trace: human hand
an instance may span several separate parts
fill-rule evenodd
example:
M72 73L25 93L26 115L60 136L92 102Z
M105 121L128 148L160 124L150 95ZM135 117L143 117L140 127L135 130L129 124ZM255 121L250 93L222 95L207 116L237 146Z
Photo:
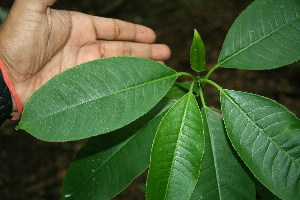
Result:
M22 106L26 104L32 94L40 87L54 76L67 69L88 61L105 57L118 56L132 56L143 57L159 61L167 60L170 56L170 50L166 45L156 44L152 44L156 38L155 33L150 29L141 25L137 25L118 20L92 16L81 13L68 11L56 10L49 8L58 0L16 0L6 20L0 30L0 58L3 62L6 68L9 77L20 99ZM14 111L16 111L16 105L14 105Z

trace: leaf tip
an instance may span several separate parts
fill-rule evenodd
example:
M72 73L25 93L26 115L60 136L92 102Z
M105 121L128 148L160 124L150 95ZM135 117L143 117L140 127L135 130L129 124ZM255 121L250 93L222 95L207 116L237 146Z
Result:
M196 29L194 29L194 35L192 45L190 51L190 60L191 66L194 71L199 72L205 71L206 67L205 54L205 48L202 40L200 36L200 35Z

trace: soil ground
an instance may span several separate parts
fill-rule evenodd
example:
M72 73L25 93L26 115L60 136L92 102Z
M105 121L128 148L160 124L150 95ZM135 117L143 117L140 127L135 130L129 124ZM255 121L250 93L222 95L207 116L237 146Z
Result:
M150 0L146 1L130 0L114 0L110 1L90 0L59 0L53 7L61 9L80 11L85 13L120 19L131 22L145 25L154 29L157 35L157 43L165 43L172 49L172 56L165 64L179 71L191 72L189 64L189 52L193 35L193 30L197 29L205 43L208 67L212 67L216 62L227 32L236 17L250 4L253 0L218 0L214 1L204 0ZM85 141L80 141L61 143L48 143L36 139L26 132L14 130L17 122L7 121L0 129L0 200L60 200L60 190L64 175L70 163ZM300 83L299 79L300 71L299 64L273 70L261 71L250 71L220 68L210 77L224 88L254 93L268 97L277 101L285 106L300 117ZM135 180L130 186L114 199L123 200L142 200L146 198L144 193L146 172ZM219 108L219 92L210 86L206 91L207 103L211 106ZM13 0L0 1L0 5L9 8Z

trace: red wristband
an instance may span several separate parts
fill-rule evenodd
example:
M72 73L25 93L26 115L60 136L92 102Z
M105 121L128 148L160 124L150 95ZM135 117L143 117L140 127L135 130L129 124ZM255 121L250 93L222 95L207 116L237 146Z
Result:
M12 95L15 100L17 106L18 112L18 116L14 116L10 119L14 120L17 120L21 116L23 108L21 101L11 81L10 80L5 67L2 61L0 59L0 69L1 69L4 80Z

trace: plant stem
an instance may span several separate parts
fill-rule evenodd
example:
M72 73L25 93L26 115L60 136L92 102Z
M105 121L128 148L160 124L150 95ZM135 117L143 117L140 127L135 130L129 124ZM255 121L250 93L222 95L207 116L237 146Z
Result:
M192 93L193 91L194 86L197 81L198 80L194 80L191 85L189 91L190 92Z
M180 77L181 76L184 75L182 76L187 76L194 80L196 79L196 77L189 73L183 72L179 72Z
M206 75L206 76L203 78L208 79L213 72L219 67L219 65L215 65Z
M205 97L204 96L203 87L199 87L199 93L202 105L202 107L206 107Z
M223 112L219 109L215 108L209 108L212 110L219 113L221 113Z
M206 107L205 97L204 94L202 80L200 77L200 73L198 73L197 76L197 80L196 80L198 84L199 92L199 96L201 101L202 107Z
M218 89L218 90L222 91L223 90L221 86L220 86L216 83L210 80L206 79L201 79L202 82L211 84L212 85Z

